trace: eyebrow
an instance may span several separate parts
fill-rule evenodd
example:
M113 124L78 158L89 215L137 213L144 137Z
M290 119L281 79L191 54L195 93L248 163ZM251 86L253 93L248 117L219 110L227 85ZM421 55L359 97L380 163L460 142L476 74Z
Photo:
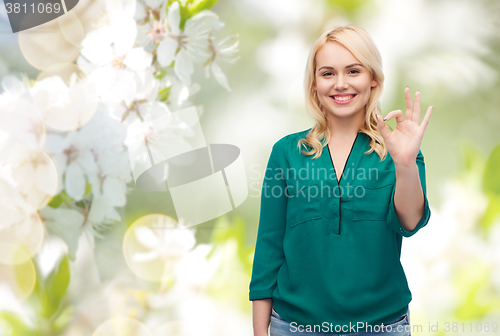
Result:
M350 68L355 66L359 66L363 67L363 65L359 63L355 63L353 64L348 65L344 68ZM321 69L325 68L326 69L335 70L334 67L328 66L323 66L318 69L318 73Z

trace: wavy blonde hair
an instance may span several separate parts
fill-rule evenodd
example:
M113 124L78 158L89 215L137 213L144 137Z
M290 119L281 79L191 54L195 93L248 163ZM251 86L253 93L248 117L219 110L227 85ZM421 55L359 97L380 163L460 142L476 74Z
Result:
M364 123L360 130L371 138L370 145L371 149L364 154L368 154L374 151L378 154L382 161L385 160L387 153L385 142L377 127L376 114L380 114L379 99L383 91L384 75L382 69L382 61L381 56L377 48L370 35L362 28L352 25L338 26L333 29L325 31L321 35L314 43L309 54L306 67L304 84L306 105L311 116L316 120L316 124L307 135L306 139L300 139L298 143L298 148L300 152L302 146L312 148L309 152L302 150L301 152L308 156L316 154L313 159L318 158L321 154L324 146L326 146L330 137L330 131L327 125L326 114L321 108L317 93L313 88L315 84L316 60L316 55L328 41L338 42L345 48L350 51L359 62L369 69L372 76L379 83L371 91L368 101L365 107L365 116Z

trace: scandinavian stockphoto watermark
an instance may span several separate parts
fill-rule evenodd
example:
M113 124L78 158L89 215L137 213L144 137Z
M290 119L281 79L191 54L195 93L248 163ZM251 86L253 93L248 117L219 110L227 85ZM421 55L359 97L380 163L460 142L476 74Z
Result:
M351 333L363 331L372 332L400 332L423 333L424 329L429 333L436 333L440 332L449 333L459 333L465 335L496 335L499 330L499 323L494 321L486 321L472 320L474 321L452 322L428 322L427 326L420 324L401 324L395 325L391 323L387 325L370 325L363 322L358 322L357 324L343 325L334 325L328 322L324 322L319 325L300 325L295 322L290 323L290 332L343 332Z
M145 123L136 124L137 127L130 128L125 142L127 146L133 177L137 188L147 191L166 192L168 188L178 218L183 218L187 226L197 225L221 216L233 210L244 202L248 195L248 188L246 172L240 150L237 146L229 144L208 144L205 139L196 108L192 106L175 112L169 113ZM181 128L188 124L191 132L180 143L171 136L172 125L176 125Z
M380 177L378 168L358 168L346 167L343 172L342 177L344 179L348 178L348 182L342 184L338 183L337 176L332 168L316 168L307 162L306 166L299 169L291 168L284 169L280 168L266 168L264 174L261 173L262 167L257 164L251 166L250 188L252 192L249 197L280 197L285 196L291 198L296 197L305 198L309 203L312 199L326 197L354 197L359 198L365 196L365 187L362 185L367 181L378 181ZM266 183L266 181L274 181L274 183Z
M349 325L334 325L333 323L325 322L319 325L298 325L297 322L291 322L290 325L290 332L323 332L338 333L342 332L344 333L369 332L406 332L411 331L411 326L408 324L404 324L394 325L390 324L386 325L383 324L379 325L372 325L365 322L349 323Z

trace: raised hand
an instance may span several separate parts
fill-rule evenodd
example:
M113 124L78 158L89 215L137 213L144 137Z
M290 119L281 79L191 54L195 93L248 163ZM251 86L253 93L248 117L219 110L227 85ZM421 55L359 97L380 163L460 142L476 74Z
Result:
M391 156L395 164L408 166L415 163L420 147L425 130L429 121L433 106L429 107L420 125L420 93L418 90L415 95L415 101L413 104L410 94L410 90L407 86L405 89L406 115L406 120L401 110L391 111L382 121L382 116L377 113L377 126L385 142L387 149ZM396 129L391 132L383 121L389 120L395 116L397 122Z

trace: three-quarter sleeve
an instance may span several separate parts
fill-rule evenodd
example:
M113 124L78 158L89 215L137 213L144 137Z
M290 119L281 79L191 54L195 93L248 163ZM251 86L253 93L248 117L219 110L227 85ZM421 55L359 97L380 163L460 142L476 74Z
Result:
M426 186L425 167L424 158L420 149L416 159L416 164L417 162L419 176L424 196L424 212L422 216L414 230L410 231L406 230L400 222L397 216L394 204L394 196L396 187L396 183L394 184L390 200L388 216L387 217L387 222L390 227L398 233L405 237L409 237L413 235L427 224L429 220L431 215L431 211L428 202L426 191Z
M288 164L286 159L284 145L283 147L279 141L273 146L264 177L261 194L260 216L252 270L252 275L249 287L249 301L253 300L273 297L273 292L276 286L278 272L284 261L283 242L286 224L287 203L285 173Z

